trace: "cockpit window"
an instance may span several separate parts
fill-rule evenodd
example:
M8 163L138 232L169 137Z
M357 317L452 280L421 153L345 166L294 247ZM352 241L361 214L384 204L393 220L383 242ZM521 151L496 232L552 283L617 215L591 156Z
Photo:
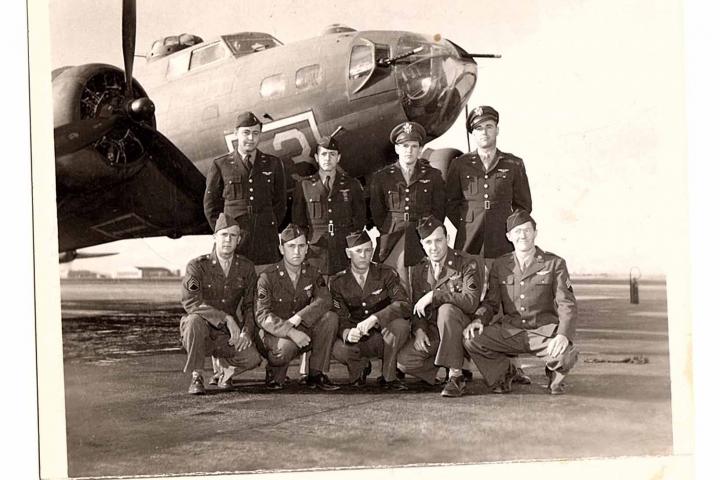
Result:
M313 88L319 86L322 81L322 71L320 65L316 64L307 66L297 69L295 80L295 85L298 90L303 90Z
M374 68L373 45L368 42L368 44L357 45L353 46L350 57L349 76L350 79L355 80L370 75Z
M240 56L258 52L282 45L283 44L269 34L256 32L244 32L239 34L227 35L222 37L225 41L235 56Z
M260 88L260 92L261 96L265 98L278 96L284 94L286 89L286 82L284 74L277 74L266 78L261 82Z
M191 55L190 62L190 70L206 65L222 58L225 56L225 48L218 42L194 50Z

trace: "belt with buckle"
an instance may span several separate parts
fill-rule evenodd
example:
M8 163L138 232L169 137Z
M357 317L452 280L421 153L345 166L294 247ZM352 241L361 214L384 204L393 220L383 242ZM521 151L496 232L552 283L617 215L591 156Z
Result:
M489 210L491 207L491 202L489 200L485 200L484 202L484 206L485 210Z
M334 236L334 225L331 220L328 224L328 233L332 236Z

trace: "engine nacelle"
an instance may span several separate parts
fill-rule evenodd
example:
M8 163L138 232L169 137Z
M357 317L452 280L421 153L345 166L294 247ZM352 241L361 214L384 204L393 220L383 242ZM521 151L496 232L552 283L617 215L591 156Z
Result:
M133 131L129 122L120 121L115 128L92 144L81 150L65 156L56 158L56 178L58 191L92 190L122 181L133 175L143 166L146 150L141 140ZM124 72L116 67L104 64L88 64L75 67L64 67L53 72L53 84L54 127L58 127L85 119L104 118L127 109L130 101L126 96ZM133 87L135 98L146 97L146 93L137 81L133 79ZM155 127L155 118L152 114L143 120L148 126Z

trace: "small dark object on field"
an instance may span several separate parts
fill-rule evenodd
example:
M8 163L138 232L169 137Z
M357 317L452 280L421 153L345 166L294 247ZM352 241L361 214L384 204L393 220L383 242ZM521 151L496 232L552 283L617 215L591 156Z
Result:
M627 357L620 359L594 358L588 358L584 359L584 363L618 363L641 364L645 364L649 363L649 359L643 355L635 355L637 356Z

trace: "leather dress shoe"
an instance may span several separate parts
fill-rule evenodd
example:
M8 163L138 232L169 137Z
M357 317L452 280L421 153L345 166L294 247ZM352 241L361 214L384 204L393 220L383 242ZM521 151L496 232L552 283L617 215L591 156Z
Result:
M193 374L192 380L188 389L188 393L194 395L203 395L206 393L203 379L202 375Z
M462 396L465 390L466 382L464 376L460 376L456 377L450 377L445 386L441 394L444 397L458 397Z
M220 372L215 372L209 381L209 385L215 386L218 385L224 373Z
M341 388L337 385L333 384L326 374L320 373L309 375L307 379L307 386L312 389L318 388L324 391L335 391Z
M516 367L511 363L504 377L500 380L492 387L491 392L497 394L506 394L512 392L512 383L516 375Z
M521 367L516 367L516 371L515 375L513 379L513 383L520 384L530 385L532 383L531 379L524 371Z
M564 381L566 374L551 370L547 367L545 367L545 373L548 378L548 383L546 388L551 395L562 395L565 393L565 389L566 385Z
M221 390L228 390L233 388L233 382L232 377L227 378L227 380L224 376L218 381L217 386L217 388Z
M354 381L350 383L350 386L358 388L364 387L367 382L367 378L370 374L372 370L372 364L368 361L366 366L361 373L360 377L359 377Z
M269 380L265 382L265 388L269 390L277 391L278 390L282 390L284 387L281 383L276 381L277 380Z
M394 379L396 380L389 381L385 381L384 385L383 386L384 388L393 390L398 391L403 391L408 390L408 387L402 380L398 379Z

